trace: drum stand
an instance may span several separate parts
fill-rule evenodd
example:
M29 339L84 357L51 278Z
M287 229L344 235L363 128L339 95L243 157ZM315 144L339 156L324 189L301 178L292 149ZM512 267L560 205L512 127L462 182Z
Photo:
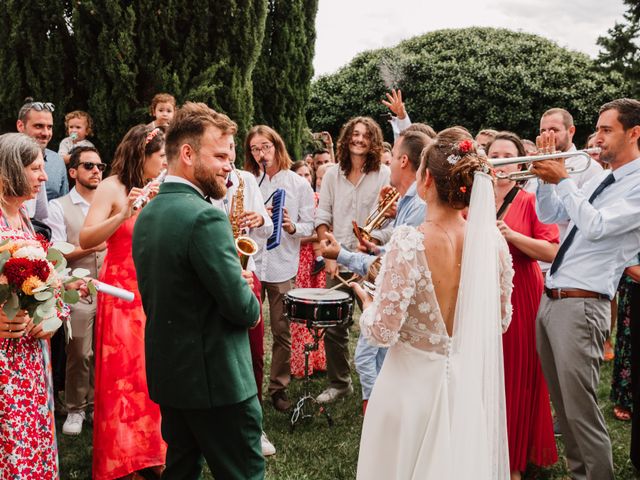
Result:
M325 329L313 326L311 322L307 322L307 327L313 338L313 343L305 344L304 351L305 358L304 383L303 395L298 401L290 419L290 430L292 433L297 423L306 419L313 419L317 407L318 413L322 414L326 417L329 427L333 426L333 420L327 410L326 406L318 403L315 398L310 393L309 362L310 353L318 350L320 341L324 335ZM305 410L305 404L310 404L309 409Z

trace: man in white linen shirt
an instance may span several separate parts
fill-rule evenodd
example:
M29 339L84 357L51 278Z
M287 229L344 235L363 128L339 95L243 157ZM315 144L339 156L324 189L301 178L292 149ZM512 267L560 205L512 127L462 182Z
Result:
M545 376L563 435L567 460L573 478L606 480L614 478L611 445L603 416L597 405L597 389L604 342L610 330L610 304L625 266L632 263L640 249L640 101L628 99L618 99L601 106L596 129L596 144L602 148L601 159L610 164L611 171L605 170L579 189L561 161L535 162L532 167L534 173L543 181L537 191L537 212L541 221L548 223L570 221L567 233L545 280L545 290L537 316L537 346ZM553 150L553 132L539 136L539 142L544 148Z
M379 191L390 182L390 169L381 163L383 137L379 125L370 117L355 117L347 122L342 128L337 145L337 165L329 168L323 178L315 224L320 241L326 240L326 235L331 229L336 240L349 250L356 251L359 243L353 232L352 220L356 221L362 227L370 213L376 209ZM325 342L329 387L317 397L319 403L328 403L353 392L350 370L348 346L349 333L347 324L326 329ZM345 279L350 277L351 273L345 270L339 272L336 261L326 259L327 287L332 287L340 282L334 276L339 275ZM375 232L374 237L383 244L391 236L391 228L387 227L384 232Z
M285 205L280 246L268 251L265 245L255 257L256 274L262 285L262 299L267 293L270 309L270 322L273 339L269 392L274 407L279 411L287 411L291 406L286 393L290 378L291 337L288 319L284 315L283 303L284 295L294 287L299 262L300 242L302 238L312 235L315 203L312 189L308 181L289 170L292 163L282 139L276 131L267 126L259 125L253 127L248 133L245 142L245 169L253 174L257 179L265 204L270 205L272 196L279 187L285 190Z
M105 254L106 246L104 242L96 247L86 250L79 247L79 234L105 168L96 149L92 147L77 147L70 156L69 167L69 176L75 180L75 185L68 194L50 201L48 209L49 213L45 221L52 231L52 242L67 242L74 245L75 249L65 256L70 268L87 268L92 278L97 278ZM70 305L71 311L70 319L72 331L72 337L66 345L65 403L68 414L62 428L63 435L79 435L87 413L93 406L93 329L96 312L96 302L83 298L78 303Z

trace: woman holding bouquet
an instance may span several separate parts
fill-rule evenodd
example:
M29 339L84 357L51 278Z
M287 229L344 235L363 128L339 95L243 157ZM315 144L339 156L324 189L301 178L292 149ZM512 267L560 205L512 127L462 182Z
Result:
M161 417L158 405L151 401L148 394L145 371L144 342L145 317L138 289L136 274L132 258L132 235L137 216L132 205L143 192L143 187L158 175L166 165L163 134L159 129L138 125L129 130L116 150L112 166L112 175L99 184L79 239L82 248L92 248L106 241L107 251L99 280L135 292L134 302L128 303L118 298L100 295L95 326L95 401L93 443L93 479L135 478L137 471L148 469L159 476L165 462L166 446L162 439L160 427Z
M35 326L25 311L19 312L11 321L1 309L0 312L0 478L36 478L45 480L58 478L57 451L54 428L53 397L48 339L53 332L44 332L42 324ZM37 241L33 228L23 205L25 201L36 198L43 182L47 180L41 148L34 140L24 134L9 133L0 136L0 175L2 196L0 200L0 240ZM7 276L1 275L0 284L8 284Z

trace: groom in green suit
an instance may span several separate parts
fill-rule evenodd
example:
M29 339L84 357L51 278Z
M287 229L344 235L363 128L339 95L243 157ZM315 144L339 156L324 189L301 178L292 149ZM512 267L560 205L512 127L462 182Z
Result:
M200 478L204 456L216 480L264 479L264 461L261 450L262 415L253 375L247 330L259 322L259 306L250 286L251 276L241 270L229 222L225 214L212 206L204 197L222 198L225 194L236 125L225 115L215 112L202 103L187 102L176 114L166 136L166 149L169 173L158 194L142 211L136 223L133 239L133 254L140 291L147 320L145 335L146 372L150 398L160 405L162 416L162 435L168 446L164 480L188 480Z

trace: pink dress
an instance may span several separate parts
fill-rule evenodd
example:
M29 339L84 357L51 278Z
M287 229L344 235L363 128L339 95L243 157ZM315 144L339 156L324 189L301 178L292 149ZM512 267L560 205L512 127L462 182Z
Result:
M134 292L136 298L130 303L115 297L99 294L95 331L95 402L93 444L93 478L101 480L115 479L145 468L165 464L166 446L161 435L161 416L159 408L149 397L146 379L145 366L144 333L146 321L137 284L137 279L132 256L132 236L136 215L121 225L107 241L107 252L99 278L103 282Z

